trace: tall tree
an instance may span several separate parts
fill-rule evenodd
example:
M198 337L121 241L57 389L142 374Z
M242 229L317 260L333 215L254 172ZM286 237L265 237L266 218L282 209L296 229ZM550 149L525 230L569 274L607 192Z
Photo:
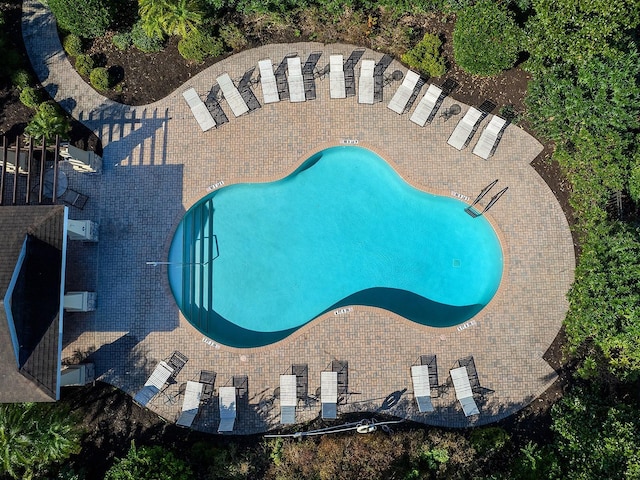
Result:
M63 461L80 450L80 431L73 418L68 415L66 411L56 405L40 405L32 403L24 404L0 404L0 472L16 479L30 480L35 477L40 477L50 469L52 465Z

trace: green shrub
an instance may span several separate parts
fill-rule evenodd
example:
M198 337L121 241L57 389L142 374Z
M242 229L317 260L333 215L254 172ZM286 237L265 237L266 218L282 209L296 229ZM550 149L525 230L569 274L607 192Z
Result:
M512 14L508 11L506 7L491 0L481 0L473 6L466 8L459 13L454 29L453 38L453 46L455 59L459 66L470 73L485 76L495 75L514 66L520 53L523 35L522 31L516 24Z
M540 448L536 443L529 441L527 445L520 449L520 454L514 459L512 472L513 477L522 480L535 480L542 479L561 478L560 473L560 467L556 456L551 445L546 445Z
M192 61L200 63L204 61L204 59L210 56L218 56L222 54L224 50L223 44L220 39L199 31L192 31L188 35L184 37L179 41L178 46L179 53L186 59Z
M94 69L94 62L91 56L86 54L82 54L75 58L75 68L79 74L86 77L90 75L91 71Z
M440 466L445 464L449 461L450 457L447 449L441 448L436 448L430 449L424 444L423 447L419 455L419 459L425 463L430 470L438 470Z
M19 90L23 89L32 83L31 75L24 69L20 69L16 71L11 75L11 81L14 86Z
M109 74L107 69L103 67L97 67L92 70L90 74L90 81L92 86L97 90L102 92L108 90L110 86L110 81Z
M485 455L490 452L498 451L505 447L510 440L510 438L506 431L499 427L488 427L484 428L476 429L471 432L470 441L472 445L480 455Z
M128 49L132 44L132 37L131 32L117 32L112 38L112 42L119 50L124 51Z
M151 37L146 34L140 22L137 22L133 27L131 31L131 40L133 45L140 50L146 53L151 53L161 51L163 48L164 43L162 38L155 36Z
M64 38L63 43L63 47L65 51L68 55L72 57L76 57L81 54L83 50L82 41L77 35L73 34L69 34Z
M131 447L126 457L122 459L117 459L115 464L106 472L104 480L188 480L193 478L193 473L187 463L177 457L170 451L158 446L136 448L135 443L132 442Z
M247 46L248 42L246 37L242 31L237 25L233 24L227 24L221 27L219 33L222 40L228 47L235 51L241 50Z
M442 43L438 36L426 33L421 41L403 55L400 59L411 68L415 69L424 74L434 77L442 76L446 72L446 68L444 60L441 55L441 51Z
M57 21L60 28L78 36L82 38L95 38L104 35L112 20L112 13L107 7L108 3L100 0L49 0L48 4Z
M29 86L25 86L20 93L20 99L21 103L30 108L36 109L42 101L40 93L37 89Z

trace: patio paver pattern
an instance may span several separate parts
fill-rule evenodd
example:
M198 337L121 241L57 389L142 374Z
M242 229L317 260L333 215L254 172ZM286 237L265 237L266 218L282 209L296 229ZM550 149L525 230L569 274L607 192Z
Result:
M91 196L83 212L72 208L70 218L89 218L100 223L99 244L70 243L68 258L68 289L94 290L99 294L97 311L65 315L64 360L93 360L100 378L135 396L157 363L177 349L190 358L175 382L149 403L149 408L173 422L179 415L183 396L179 386L197 378L201 369L217 372L214 401L202 408L193 428L215 433L219 420L217 397L219 387L231 385L233 375L248 376L248 402L238 404L235 434L262 432L278 426L280 408L274 394L281 374L290 373L292 364L308 364L309 395L315 397L322 371L334 360L349 361L349 402L338 407L338 412L381 412L433 425L460 427L495 422L525 406L552 384L558 375L542 358L559 329L567 309L566 293L574 277L574 251L567 221L551 190L529 164L543 148L536 140L517 126L508 127L494 156L486 161L471 154L485 121L469 146L460 152L447 145L447 139L468 107L447 122L438 117L423 129L409 121L410 112L400 116L385 106L399 85L396 81L384 89L384 103L358 105L356 97L329 99L329 77L316 80L317 99L298 104L283 100L234 119L225 101L221 102L231 121L203 134L181 93L192 86L204 98L218 76L226 72L236 81L260 60L269 57L276 66L287 54L295 52L304 60L312 51L323 51L318 67L328 63L330 54L349 55L355 46L306 43L266 46L234 55L203 71L163 100L147 106L129 107L107 100L88 86L71 67L60 45L51 14L38 1L26 0L23 6L23 33L32 63L42 83L54 98L101 137L104 148L104 172L100 175L84 175L68 170L71 187ZM498 177L498 187L510 189L490 211L490 218L500 235L506 262L501 287L491 304L465 325L443 329L421 326L383 310L356 306L350 311L327 313L279 343L256 349L236 349L220 345L198 333L180 313L169 291L165 268L148 266L145 261L165 261L171 235L185 211L218 183L259 182L281 178L295 169L312 151L353 140L380 153L408 182L426 190L450 195L455 192L473 200L482 188ZM466 419L451 387L433 400L433 413L419 413L411 391L411 367L422 354L436 354L440 383L446 382L457 359L473 354L485 395L475 397L482 414ZM320 415L319 398L299 403L296 416L298 423ZM362 59L380 60L381 54L367 49ZM386 73L406 68L394 61ZM459 102L447 97L441 109ZM262 103L260 86L253 91Z

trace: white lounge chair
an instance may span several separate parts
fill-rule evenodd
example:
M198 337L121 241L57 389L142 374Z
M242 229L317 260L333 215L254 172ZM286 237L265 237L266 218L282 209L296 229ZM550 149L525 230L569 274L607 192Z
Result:
M321 407L322 405L321 415L323 419L337 419L337 380L338 372L321 372Z
M462 407L465 415L466 416L476 415L480 413L478 408L473 398L473 394L469 379L468 373L466 367L463 366L450 371L451 376L454 386L456 396Z
M143 407L147 405L152 398L162 390L174 371L166 362L160 361L144 385L142 389L138 392L134 398L134 401Z
M291 102L303 102L306 100L305 96L304 81L301 66L301 61L299 57L291 57L287 59L287 67L288 73L287 78Z
M358 102L362 104L374 104L374 78L375 60L363 60L361 66L358 89Z
M278 92L277 84L273 69L272 61L268 59L258 61L258 63L260 74L260 78L263 95L263 100L265 104L279 102L280 100Z
M397 90L388 105L388 108L399 114L403 113L417 83L420 79L420 75L414 72L409 70L406 75L402 83Z
M431 116L435 108L439 98L442 93L442 89L433 84L430 85L425 94L418 104L410 118L411 121L422 127L425 125Z
M330 55L330 69L329 73L330 81L330 98L335 99L339 99L346 98L346 91L344 70L343 57L342 55Z
M249 108L236 87L228 74L225 73L217 78L217 83L219 84L225 98L234 115L238 117L248 112Z
M181 413L176 423L178 426L191 427L192 424L198 412L204 385L201 383L192 381L188 381L186 386L182 408Z
M413 382L414 396L418 405L419 412L431 412L435 410L432 404L429 379L429 365L415 365L411 367L412 380Z
M488 125L486 126L474 148L472 153L486 160L492 155L499 139L499 136L506 124L506 120L497 116L493 116Z
M236 387L220 387L219 392L219 400L220 422L218 429L218 432L226 432L233 431L236 415Z
M295 423L295 411L297 403L296 386L296 375L280 375L280 396L281 418L281 424L291 424Z
M198 123L203 131L207 131L216 126L216 123L194 88L190 88L182 94L185 99Z
M452 133L447 142L450 145L459 150L461 150L466 146L476 130L478 125L482 120L486 114L479 110L471 106L464 116L459 122Z
M478 128L478 126L486 114L471 106L460 120L451 134L447 143L454 148L461 150L469 144L469 141Z

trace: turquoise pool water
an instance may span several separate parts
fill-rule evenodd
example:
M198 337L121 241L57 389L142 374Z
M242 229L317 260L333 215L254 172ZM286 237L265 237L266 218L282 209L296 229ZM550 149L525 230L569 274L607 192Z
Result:
M465 204L455 199L422 192L409 185L381 158L367 149L350 146L328 148L311 157L289 176L273 183L235 184L212 192L188 210L175 232L169 252L169 282L178 305L188 320L201 332L219 343L239 347L261 346L278 341L325 312L349 305L365 305L383 308L422 324L441 327L463 323L479 312L494 296L502 277L503 257L498 237L489 222L483 217L473 218L464 212Z

